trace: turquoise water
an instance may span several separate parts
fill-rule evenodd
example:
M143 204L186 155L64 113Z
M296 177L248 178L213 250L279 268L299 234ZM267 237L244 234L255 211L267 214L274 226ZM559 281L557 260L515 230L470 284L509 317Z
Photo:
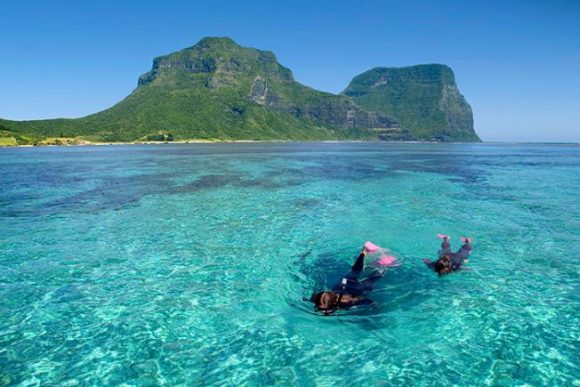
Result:
M231 144L0 149L0 384L45 385L161 384L286 385L450 384L469 385L580 385L579 359L580 147L537 145L312 144ZM316 314L307 300L314 291L330 286L346 272L366 239L390 248L404 265L388 272L371 295L377 305L323 317ZM460 235L471 235L475 240L469 271L439 278L423 266L422 257L434 258L439 242L434 236L438 231L452 234L455 249Z

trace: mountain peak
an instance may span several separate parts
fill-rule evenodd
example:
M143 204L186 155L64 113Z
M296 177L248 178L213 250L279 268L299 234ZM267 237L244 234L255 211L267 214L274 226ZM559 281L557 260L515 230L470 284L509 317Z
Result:
M158 84L163 79L169 81L174 78L185 75L190 77L196 74L205 74L213 77L213 81L207 84L214 85L221 85L230 84L241 76L272 78L289 81L294 80L291 71L278 63L275 53L240 46L235 41L228 37L205 37L193 46L171 54L155 58L153 62L152 70L139 77L139 86L143 86L158 80ZM220 81L227 78L227 82Z
M446 65L442 64L420 64L416 65L403 67L376 67L365 72L355 77L347 88L343 93L352 96L358 96L362 93L366 94L371 90L377 88L385 87L392 82L402 83L415 82L431 83L436 82L447 84L455 85L455 78L452 69Z
M237 47L241 47L232 39L228 37L205 37L201 39L193 46L190 48L201 47Z

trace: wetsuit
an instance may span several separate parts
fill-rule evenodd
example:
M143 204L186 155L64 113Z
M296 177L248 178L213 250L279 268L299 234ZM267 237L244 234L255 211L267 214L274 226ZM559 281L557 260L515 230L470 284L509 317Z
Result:
M446 255L450 258L452 271L456 271L461 269L461 267L468 258L471 251L472 247L470 242L465 242L459 250L455 253L451 251L451 247L448 239L444 239L441 245L441 249L438 253L440 259L441 258ZM428 266L434 269L437 261L429 262L431 261L424 261Z
M444 257L442 256L447 255L452 254L451 247L450 243L448 238L444 238L441 244L441 249L439 252L439 258Z
M348 280L343 290L342 280L333 286L332 290L339 294L342 292L345 295L349 295L353 297L357 297L358 299L351 303L340 303L340 308L346 308L354 306L358 306L372 304L372 300L360 297L365 293L374 289L374 284L383 276L383 272L376 270L367 278L361 281L358 279L364 267L365 254L361 253L356 260L352 267L350 272L342 278Z
M452 269L454 271L461 269L461 267L468 258L472 248L471 244L467 241L456 253L452 253L450 254Z

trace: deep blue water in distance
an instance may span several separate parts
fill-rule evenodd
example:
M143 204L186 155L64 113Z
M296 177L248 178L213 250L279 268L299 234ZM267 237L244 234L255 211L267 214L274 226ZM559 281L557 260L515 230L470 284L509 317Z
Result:
M0 149L0 384L45 385L159 384L286 385L452 384L465 385L580 385L579 363L580 147L547 145L328 143L287 143L283 144L202 144ZM307 300L314 291L330 286L346 272L366 239L389 248L404 264L388 272L371 295L377 305L322 318ZM435 233L451 233L456 249L463 234L475 238L469 271L439 278L424 267L421 258L434 258L439 246Z

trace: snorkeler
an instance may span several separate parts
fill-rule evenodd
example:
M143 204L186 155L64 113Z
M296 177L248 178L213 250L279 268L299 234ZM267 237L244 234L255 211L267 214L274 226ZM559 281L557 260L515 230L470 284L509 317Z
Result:
M442 239L441 248L438 255L439 259L433 262L428 259L423 260L426 265L435 271L440 275L448 274L454 271L461 270L463 265L468 262L468 258L471 251L472 250L471 239L466 237L461 237L463 244L461 248L455 253L451 252L450 237L444 234L437 234L438 238Z
M379 247L367 242L352 267L350 272L338 283L330 290L320 292L315 294L310 300L314 302L316 310L320 311L326 315L331 314L339 309L347 309L356 306L368 305L374 302L363 295L374 289L374 284L382 277L387 268L397 266L395 258L383 255L378 263L382 268L373 271L369 277L359 282L359 277L364 267L364 262L367 252L372 252L377 251Z

